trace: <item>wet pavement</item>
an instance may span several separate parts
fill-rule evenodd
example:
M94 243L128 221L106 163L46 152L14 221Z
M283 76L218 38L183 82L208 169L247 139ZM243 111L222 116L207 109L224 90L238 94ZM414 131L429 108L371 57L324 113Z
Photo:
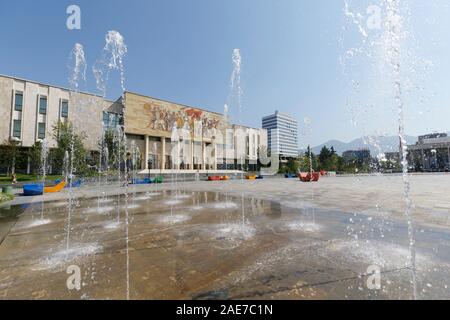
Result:
M131 188L128 197L105 191L94 197L79 193L71 210L66 199L43 203L39 201L0 209L0 299L127 299L199 299L411 299L413 295L409 254L408 232L406 223L376 210L354 213L315 207L313 198L296 207L279 201L260 199L249 192L238 194L238 185L242 182L232 182L236 187L217 192L197 191L202 185L170 192L170 187L147 186L147 192L140 192L144 188ZM417 242L417 299L450 299L450 232L447 228L419 225L416 230ZM67 272L69 266L78 266L81 272L81 290L68 290L67 281L70 276ZM370 266L377 266L381 272L381 286L379 290L368 288ZM71 217L69 234L67 229L69 212Z

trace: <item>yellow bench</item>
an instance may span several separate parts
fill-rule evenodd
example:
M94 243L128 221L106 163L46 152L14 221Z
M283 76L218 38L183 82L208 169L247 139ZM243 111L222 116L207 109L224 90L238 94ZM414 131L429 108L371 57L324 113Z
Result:
M58 184L54 186L50 187L45 187L44 189L44 193L56 193L62 191L65 187L67 182L63 181Z

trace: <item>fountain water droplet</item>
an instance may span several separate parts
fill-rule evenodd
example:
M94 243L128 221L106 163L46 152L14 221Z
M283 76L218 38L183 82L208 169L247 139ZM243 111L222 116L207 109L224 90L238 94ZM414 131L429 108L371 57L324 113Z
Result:
M70 55L68 69L69 67L69 76L68 81L71 89L77 92L81 83L86 82L86 75L87 65L83 45L76 43Z
M99 60L97 60L93 68L93 72L95 77L98 89L106 96L107 82L109 78L109 74L111 70L118 70L120 73L120 79L122 90L125 91L125 79L124 58L128 51L127 47L125 44L123 36L118 31L109 31L105 37L105 44L103 51Z
M409 12L405 1L397 0L379 0L377 4L382 11L382 19L379 30L369 30L364 15L352 11L350 7L350 0L345 0L344 13L348 21L348 25L356 26L357 30L360 35L361 41L359 45L347 51L341 60L346 76L351 71L353 77L350 82L353 94L356 98L356 106L350 106L358 115L358 123L364 125L364 129L372 124L365 122L376 118L379 114L383 115L383 123L388 123L394 125L395 121L386 121L386 114L392 110L384 112L380 109L389 104L397 111L397 115L392 114L392 120L396 120L398 127L399 147L402 170L403 192L405 204L405 216L408 223L408 232L413 293L413 298L417 299L416 276L416 269L415 234L412 213L412 203L410 197L410 184L408 172L408 151L405 130L405 108L406 94L411 93L409 87L417 80L415 63L416 59L407 42L413 40L411 30L405 28L405 23L408 17L402 12ZM385 80L387 75L391 77L392 85L387 89L394 94L390 103L386 103L385 94L381 100L380 106L370 103L361 111L361 99L359 95L367 90L373 90L373 82L379 78L373 80L369 77L381 77ZM373 66L373 73L361 72L368 68L362 68L362 64ZM377 147L378 141L369 137L366 142ZM366 119L360 118L360 114L366 115ZM345 27L346 33L352 31ZM353 64L347 64L351 58ZM382 150L377 153L382 157ZM357 114L352 114L353 119Z

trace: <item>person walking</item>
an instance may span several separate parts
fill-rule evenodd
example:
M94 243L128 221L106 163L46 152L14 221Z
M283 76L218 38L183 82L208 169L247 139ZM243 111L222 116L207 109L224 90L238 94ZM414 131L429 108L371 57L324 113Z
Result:
M128 187L132 169L133 165L132 164L131 154L129 153L127 153L125 162L122 163L121 167L122 170L120 171L124 172L125 180L123 186L123 187L127 186Z
M17 183L17 177L15 173L13 173L12 176L12 183L13 185Z

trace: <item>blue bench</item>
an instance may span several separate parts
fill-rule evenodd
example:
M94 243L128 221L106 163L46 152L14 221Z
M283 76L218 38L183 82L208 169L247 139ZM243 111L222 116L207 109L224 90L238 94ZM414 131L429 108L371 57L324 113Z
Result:
M44 184L42 183L38 184L28 184L23 186L23 194L26 196L33 196L42 195L44 191Z
M153 181L149 178L146 178L142 179L133 179L132 182L134 184L151 184L152 182Z

